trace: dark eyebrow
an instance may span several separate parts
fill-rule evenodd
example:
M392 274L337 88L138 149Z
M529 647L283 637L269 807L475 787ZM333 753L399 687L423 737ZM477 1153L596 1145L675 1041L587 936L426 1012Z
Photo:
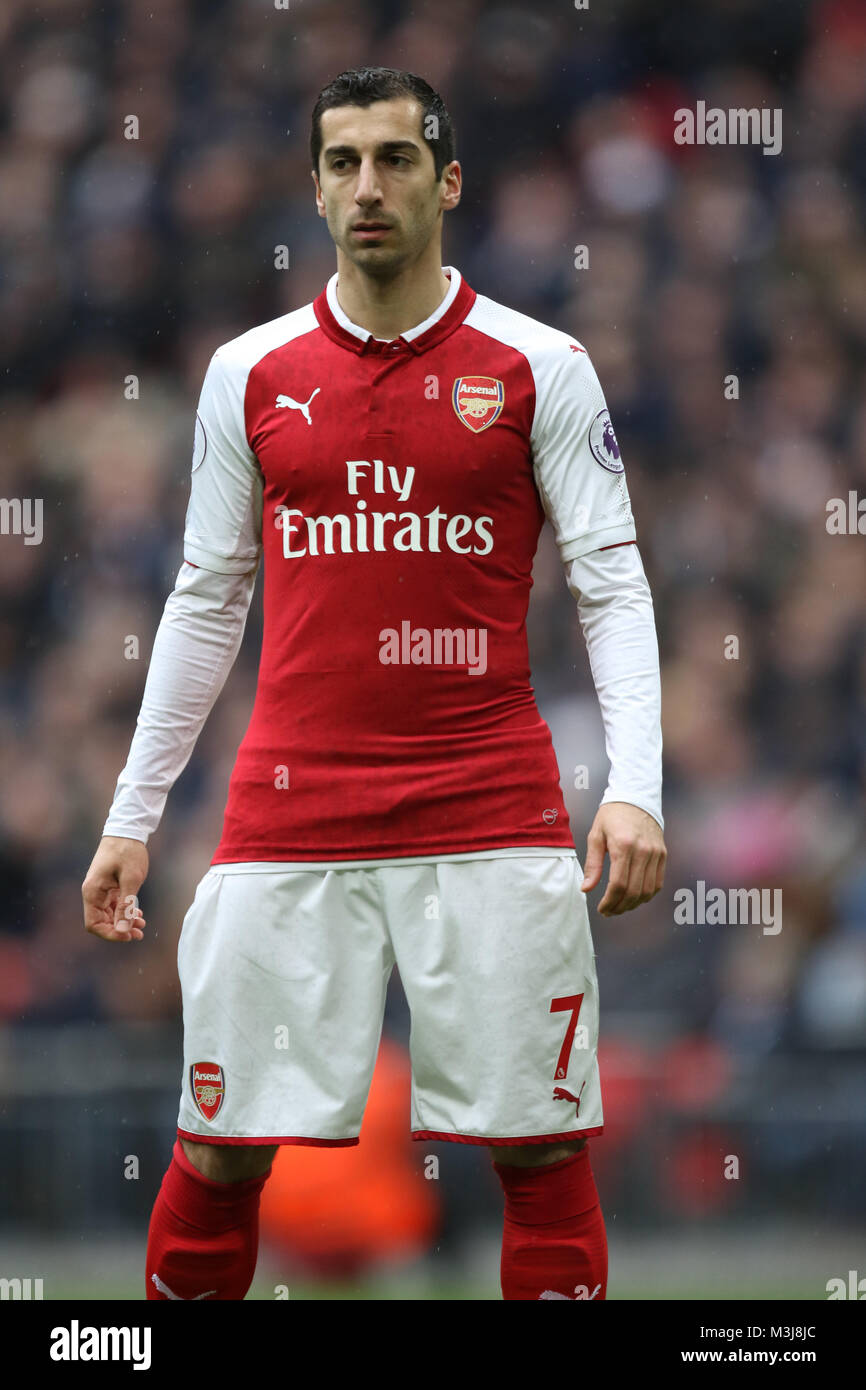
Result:
M376 147L376 154L385 154L394 152L409 151L420 154L420 147L410 139L383 142L383 143ZM357 148L350 145L334 145L326 148L323 157L328 158L357 155Z

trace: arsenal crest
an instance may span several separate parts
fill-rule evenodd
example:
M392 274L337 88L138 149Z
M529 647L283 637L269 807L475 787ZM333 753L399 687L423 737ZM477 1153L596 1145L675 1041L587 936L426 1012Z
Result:
M223 1070L216 1063L194 1063L190 1068L190 1084L195 1103L199 1111L207 1122L213 1121L220 1110L224 1099L225 1089Z
M455 380L452 395L452 402L456 413L463 423L473 432L479 433L494 423L501 413L504 405L504 387L502 381L485 376L463 376Z

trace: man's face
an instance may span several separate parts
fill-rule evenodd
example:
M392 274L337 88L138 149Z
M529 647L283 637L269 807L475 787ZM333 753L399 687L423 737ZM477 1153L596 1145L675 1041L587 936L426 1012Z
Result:
M422 134L422 109L414 97L375 102L370 107L344 106L324 111L321 118L322 145L318 177L314 174L318 212L325 217L333 240L344 255L370 275L387 278L420 257L437 230L442 212L457 205L460 194L460 167L456 160L444 167L441 179L437 181L431 146Z

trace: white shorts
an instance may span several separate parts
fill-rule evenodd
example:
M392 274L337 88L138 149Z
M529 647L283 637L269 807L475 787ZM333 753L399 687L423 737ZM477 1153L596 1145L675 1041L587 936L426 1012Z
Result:
M184 1072L177 1132L187 1139L214 1143L351 1145L358 1140L381 1035L388 980L396 963L411 1014L411 1137L490 1145L541 1143L601 1134L603 1125L597 1057L598 981L579 861L574 853L545 849L502 856L365 867L291 869L266 863L214 865L203 876L183 924L178 950L184 1024Z

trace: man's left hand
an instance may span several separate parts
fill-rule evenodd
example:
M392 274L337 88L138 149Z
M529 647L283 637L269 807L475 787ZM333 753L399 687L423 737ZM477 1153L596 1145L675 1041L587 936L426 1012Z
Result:
M600 882L605 852L610 855L610 869L607 889L598 907L600 915L618 915L650 900L663 886L667 853L661 827L651 815L630 803L608 802L600 806L588 836L583 892L590 892Z

